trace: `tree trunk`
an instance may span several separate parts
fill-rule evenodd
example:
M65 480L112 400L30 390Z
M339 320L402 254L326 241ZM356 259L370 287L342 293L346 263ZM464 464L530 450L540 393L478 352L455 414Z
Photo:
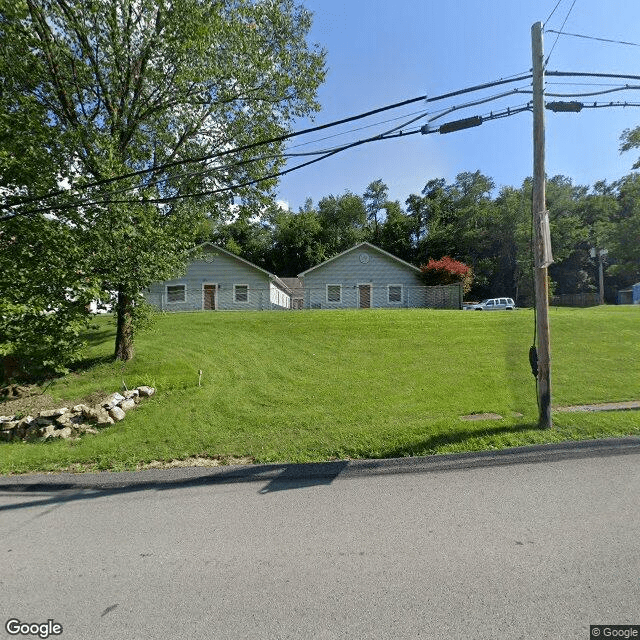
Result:
M121 291L118 292L117 313L117 328L115 350L115 356L116 360L127 361L133 358L134 353L133 342L133 301L132 297Z

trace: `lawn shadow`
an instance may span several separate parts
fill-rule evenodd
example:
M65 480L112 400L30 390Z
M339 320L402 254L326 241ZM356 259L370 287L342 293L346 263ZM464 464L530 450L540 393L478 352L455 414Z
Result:
M113 351L103 355L88 357L82 357L72 363L69 367L70 371L76 373L80 373L88 370L98 365L111 363L116 360ZM113 339L115 335L114 330L107 329L89 331L86 335L87 348L90 350L104 344L104 343Z
M393 448L385 451L383 457L388 458L396 458L419 455L428 455L436 453L439 448L463 443L472 438L481 437L487 437L508 434L513 434L539 429L538 425L533 423L524 423L515 425L495 425L483 427L479 426L475 429L457 430L447 433L441 433L405 446Z
M531 316L531 336L524 334L513 329L518 326L518 316L529 311L524 309L511 312L507 318L511 322L506 322L501 325L502 340L504 348L505 370L507 375L506 384L513 402L513 408L522 411L523 396L530 397L529 406L537 406L536 387L536 380L531 371L531 366L529 360L529 352L533 339L534 316ZM523 394L523 372L529 373L526 382L527 387Z
M105 355L79 359L69 366L69 370L74 373L82 373L96 366L115 362L115 358L113 354Z

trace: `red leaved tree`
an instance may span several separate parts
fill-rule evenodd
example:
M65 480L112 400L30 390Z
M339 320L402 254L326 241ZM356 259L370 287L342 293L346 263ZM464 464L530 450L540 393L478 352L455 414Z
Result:
M443 285L461 283L465 294L470 290L473 282L473 275L471 267L448 256L446 256L438 260L430 259L427 264L420 267L426 284L430 286Z

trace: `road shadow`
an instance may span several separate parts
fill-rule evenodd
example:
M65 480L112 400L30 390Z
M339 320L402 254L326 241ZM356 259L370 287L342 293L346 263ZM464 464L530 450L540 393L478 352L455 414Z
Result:
M42 494L46 496L16 504L0 505L0 513L31 507L44 507L82 500L89 500L118 494L183 489L194 487L211 486L243 482L266 482L265 486L257 492L262 495L280 491L330 485L348 465L347 460L337 462L282 465L245 465L234 467L159 469L136 472L105 472L94 474L79 474L64 481L31 481L23 476L13 482L11 477L0 478L0 495L20 495L24 496Z
M0 513L35 507L56 507L71 502L139 492L172 490L246 482L261 482L266 484L257 493L264 495L279 491L331 485L336 478L360 478L370 476L416 473L438 473L519 464L547 463L565 460L640 454L640 437L629 437L535 445L498 450L424 456L355 460L344 460L322 463L258 465L244 465L235 467L155 469L138 472L105 472L85 474L65 474L61 476L32 476L0 477L0 496L22 496L23 501L12 504L0 505ZM504 432L515 427L493 427ZM389 453L402 453L402 448Z

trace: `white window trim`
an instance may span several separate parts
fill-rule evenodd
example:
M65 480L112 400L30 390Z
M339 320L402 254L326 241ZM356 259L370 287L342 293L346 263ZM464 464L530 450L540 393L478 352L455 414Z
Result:
M180 304L186 302L186 284L180 283L175 284L170 284L165 285L165 297L167 304ZM169 287L182 287L183 293L182 300L169 300L169 290L168 292Z
M336 284L331 284L327 283L326 286L326 300L327 304L338 304L342 303L342 284L334 283ZM336 300L329 300L329 287L338 287L339 289L339 298L336 302Z
M388 304L398 304L398 305L402 304L403 299L404 295L404 288L402 284L398 283L399 284L388 284L387 287L387 300ZM399 287L400 289L400 300L398 301L391 301L390 298L390 291L391 287Z
M250 299L249 292L249 285L247 284L234 284L234 303L239 304L248 304ZM237 288L240 287L246 287L247 299L245 300L238 300L237 297Z
M204 311L205 295L205 286L214 286L214 310L217 310L218 302L218 283L210 282L202 282L202 303L201 307Z

